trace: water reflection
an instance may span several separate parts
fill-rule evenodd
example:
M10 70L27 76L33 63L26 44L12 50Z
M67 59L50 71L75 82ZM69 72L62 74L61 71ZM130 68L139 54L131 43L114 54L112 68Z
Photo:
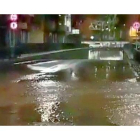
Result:
M32 93L35 96L36 102L38 105L36 108L37 112L41 115L41 123L48 125L51 123L58 125L59 124L63 125L65 124L90 125L95 124L99 125L103 124L105 125L110 124L115 122L109 122L110 118L108 115L108 120L106 117L109 113L106 116L106 110L100 109L110 104L110 99L108 100L103 93L107 93L108 94L114 91L118 93L125 90L117 87L116 84L110 85L109 81L118 80L124 81L127 77L128 79L134 76L130 69L128 72L124 73L123 72L124 67L129 67L126 65L121 66L120 61L116 62L108 61L112 65L107 66L108 62L100 63L96 64L95 61L93 66L92 62L87 63L87 62L78 63L77 67L74 67L72 73L68 73L71 77L68 81L63 81L66 77L61 73L65 73L65 71L54 73L53 74L54 77L58 75L62 74L64 79L50 79L52 78L49 74L49 79L46 78L48 74L42 73L31 75L27 75L21 80L27 80L31 81ZM89 109L88 113L84 114L81 112L85 112ZM106 104L100 104L101 100ZM90 97L93 102L89 103ZM72 107L77 101L76 106ZM90 108L91 106L95 106L95 108ZM93 83L89 83L89 79ZM115 86L115 89L110 88ZM80 97L83 100L79 100ZM39 81L38 77L41 79ZM97 121L92 121L95 119ZM99 112L99 117L98 114L98 110ZM101 81L104 79L105 81ZM109 80L107 83L107 79ZM71 81L75 81L74 83ZM93 114L91 113L93 110ZM117 76L120 75L120 77Z
M59 86L57 85L58 84L52 81L46 81L48 82L41 81L43 82L35 83L34 83L33 87L37 88L34 90L36 91L41 95L37 96L37 98L36 99L39 105L37 109L38 111L41 115L41 121L43 122L47 121L48 122L51 120L53 123L54 121L51 116L51 115L55 113L55 109L56 111L59 104L58 101L59 101L58 96L58 94L54 94L52 93L56 92Z
M44 81L34 82L32 84L32 88L33 86L32 92L36 97L36 101L38 105L38 107L36 109L41 116L41 122L46 124L47 125L51 124L49 123L60 124L60 121L63 125L62 120L62 116L60 108L60 103L61 101L61 105L66 99L65 96L68 98L70 96L69 94L65 95L62 95L63 92L64 94L69 86L64 83L54 81L50 80L45 80L47 81L42 80Z
M112 98L114 100L110 102L108 106L105 107L106 110L108 115L109 120L113 123L119 125L140 125L140 121L139 117L140 113L140 106L139 104L140 100L140 96L137 94L132 93L128 94L114 95L112 97L108 97L108 98ZM113 105L113 110L112 108ZM133 91L132 89L131 91ZM115 100L116 99L118 100Z
M101 60L123 60L123 51L108 51L102 50L104 51L100 50L93 50L95 49L91 50L93 49L89 50L88 57L88 59Z
M140 100L139 89L140 85L137 81L133 73L125 61L113 61L109 60L105 61L83 60L60 60L54 61L32 64L34 65L28 65L28 68L35 71L30 71L19 67L19 70L12 72L11 76L6 74L1 77L0 86L0 125L140 125L139 114L140 116L140 106L139 104Z

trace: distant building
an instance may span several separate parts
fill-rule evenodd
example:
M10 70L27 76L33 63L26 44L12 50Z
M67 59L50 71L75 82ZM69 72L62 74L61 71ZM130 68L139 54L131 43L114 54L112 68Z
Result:
M5 15L0 15L0 48L6 47L7 45L7 16Z

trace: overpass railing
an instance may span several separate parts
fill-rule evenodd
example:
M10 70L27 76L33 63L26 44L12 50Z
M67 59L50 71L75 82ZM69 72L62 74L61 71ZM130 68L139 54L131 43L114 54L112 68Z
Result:
M89 44L90 46L94 46L98 47L99 44L99 47L104 47L104 46L108 47L112 47L117 48L115 47L123 48L124 46L124 44L128 44L130 42L122 41L82 41L82 44Z

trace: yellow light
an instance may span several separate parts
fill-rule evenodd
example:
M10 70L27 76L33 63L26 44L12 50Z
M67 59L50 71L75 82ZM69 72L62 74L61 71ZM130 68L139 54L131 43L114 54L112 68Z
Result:
M130 27L129 34L130 37L134 37L139 36L137 34L137 30L132 27Z

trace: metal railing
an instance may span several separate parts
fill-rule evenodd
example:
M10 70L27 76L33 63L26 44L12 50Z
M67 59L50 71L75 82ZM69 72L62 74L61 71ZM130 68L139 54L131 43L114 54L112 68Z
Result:
M83 41L82 44L89 44L89 46L93 47L91 46L96 47L94 46L99 47L104 47L104 46L108 47L112 47L117 48L115 47L122 48L123 48L124 44L130 43L129 42L115 41L94 41L96 42L90 41Z

